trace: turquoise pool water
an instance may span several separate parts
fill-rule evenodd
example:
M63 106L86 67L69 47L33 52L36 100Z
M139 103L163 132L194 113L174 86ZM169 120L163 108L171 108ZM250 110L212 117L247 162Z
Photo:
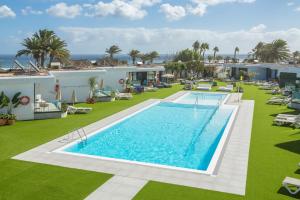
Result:
M218 93L197 92L190 92L181 98L180 98L175 102L179 103L190 104L195 104L197 98L198 101L198 104L207 105L216 105L220 104L224 101L228 94Z
M87 141L74 144L64 149L65 152L126 160L154 164L198 170L207 170L222 135L232 113L234 109L223 106L221 107L213 105L198 105L171 103L159 103L148 108L120 122L89 137Z

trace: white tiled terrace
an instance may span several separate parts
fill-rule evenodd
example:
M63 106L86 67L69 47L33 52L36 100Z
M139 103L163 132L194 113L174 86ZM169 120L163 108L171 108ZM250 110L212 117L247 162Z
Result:
M226 103L227 104L239 104L239 109L229 137L226 144L223 149L221 157L218 162L213 175L209 175L186 171L137 164L124 162L120 162L115 160L107 160L96 158L59 153L53 151L59 148L63 147L66 143L61 142L66 136L61 137L28 151L14 157L14 159L60 166L106 173L114 174L115 176L92 194L86 199L97 199L105 194L106 198L100 199L130 199L150 180L193 187L241 195L245 195L247 171L252 122L254 106L254 101L240 101L240 94L231 94ZM141 109L157 101L158 100L151 99L99 121L85 127L85 131L89 134ZM183 91L175 94L163 101L171 101L186 93ZM123 191L119 191L121 187L131 187L127 193ZM125 179L137 184L127 186ZM106 187L111 188L111 190L105 190Z

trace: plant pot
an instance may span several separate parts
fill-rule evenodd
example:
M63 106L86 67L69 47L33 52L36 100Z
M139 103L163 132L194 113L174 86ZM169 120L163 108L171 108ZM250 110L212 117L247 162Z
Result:
M3 126L7 124L7 119L0 119L0 126Z
M7 120L7 125L14 125L15 124L15 120Z

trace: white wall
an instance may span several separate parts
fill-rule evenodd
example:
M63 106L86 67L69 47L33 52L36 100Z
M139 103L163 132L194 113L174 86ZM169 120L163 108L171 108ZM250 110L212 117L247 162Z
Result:
M30 102L27 106L20 105L16 108L13 108L12 112L17 116L17 120L30 120L34 119L34 83L37 81L46 82L50 80L48 79L53 79L53 77L3 77L1 78L0 79L0 92L2 91L11 99L17 92L21 92L21 96L27 96L30 98ZM7 108L5 108L0 110L0 113L5 113L7 112Z
M96 77L97 82L100 83L100 80L104 77L105 71L103 70L80 70L76 71L53 71L49 72L55 77L55 80L59 80L59 83L61 87L62 99L63 101L70 102L72 101L72 96L73 90L75 91L78 102L86 102L86 100L89 96L90 89L89 84L88 82L90 77ZM54 92L54 88L53 86L53 90Z
M106 71L105 75L103 77L104 83L104 87L109 87L115 90L123 91L125 88L125 84L120 84L119 81L121 79L127 80L125 79L128 78L128 74L131 69L130 67L104 67L104 68Z

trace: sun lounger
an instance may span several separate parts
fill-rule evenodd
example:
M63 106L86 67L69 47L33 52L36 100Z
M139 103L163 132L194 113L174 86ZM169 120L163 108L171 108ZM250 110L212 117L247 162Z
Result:
M282 185L283 187L287 189L289 193L294 195L298 193L299 191L300 193L300 179L293 178L289 177L287 177L283 180ZM296 188L294 189L291 188Z
M291 98L272 98L268 100L267 103L268 104L277 105L281 105L288 104L291 100Z
M209 84L200 84L195 88L198 90L208 90L208 91L212 89L212 86Z
M144 87L144 91L147 92L155 92L160 88L154 87Z
M230 92L233 91L234 87L233 85L227 85L226 87L222 86L217 89L220 91Z
M133 97L131 93L120 93L117 89L116 92L116 99L121 100L128 100L132 98Z
M40 72L39 68L31 61L29 61L29 63L33 69L37 72Z
M91 110L92 112L92 108L86 108L88 107L84 108L86 107L80 107L68 106L67 112L69 113L67 114L86 114L90 112Z
M281 114L283 115L277 115L273 121L274 124L280 126L284 125L288 125L292 126L296 128L300 128L300 115L287 115Z

